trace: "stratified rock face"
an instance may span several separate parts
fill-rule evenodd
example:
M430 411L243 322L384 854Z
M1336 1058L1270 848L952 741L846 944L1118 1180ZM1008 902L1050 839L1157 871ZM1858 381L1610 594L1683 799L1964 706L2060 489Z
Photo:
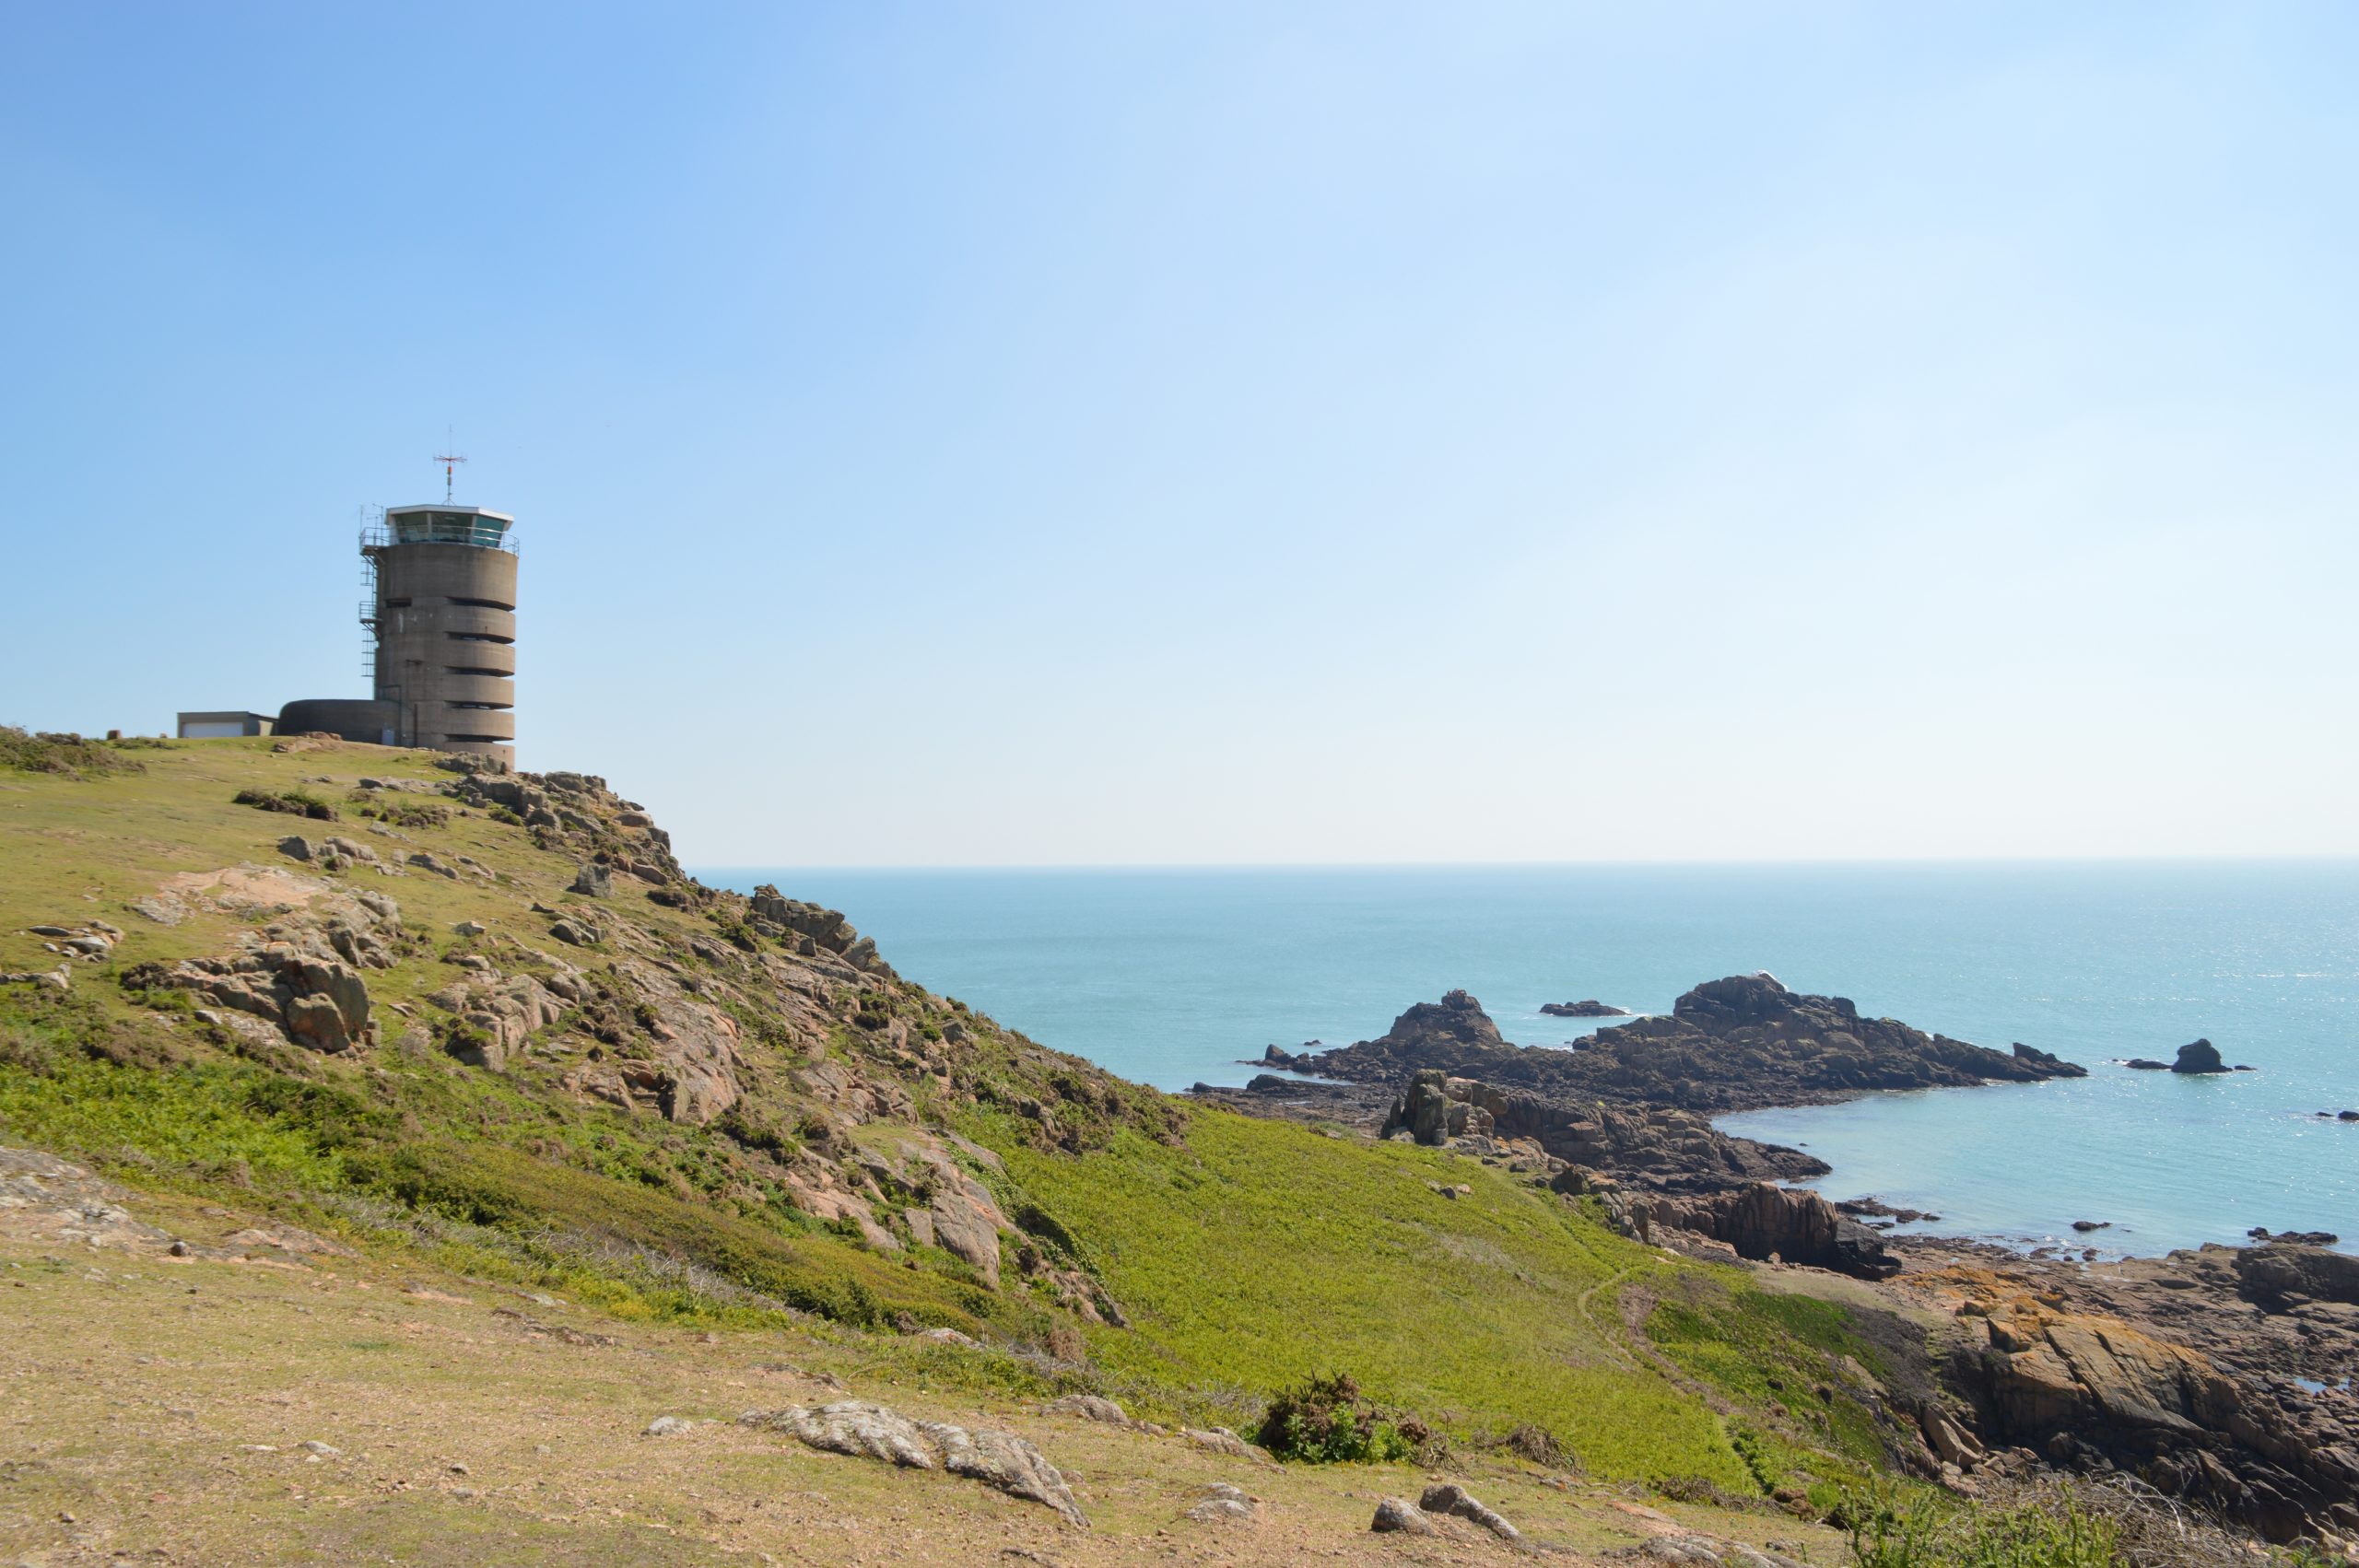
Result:
M2227 1376L2202 1352L2114 1317L2071 1312L2029 1294L1969 1301L1958 1313L1966 1339L1946 1375L1951 1386L1969 1394L1985 1439L2032 1445L2058 1462L2086 1469L2126 1468L2162 1491L2236 1518L2276 1540L2293 1540L2329 1517L2346 1528L2359 1524L2359 1455L2349 1432L2293 1391Z
M1641 1018L1602 1033L1578 1049L1520 1047L1507 1044L1473 998L1454 991L1440 1003L1411 1008L1384 1037L1319 1054L1306 1065L1322 1075L1356 1082L1402 1082L1426 1068L1553 1099L1670 1106L1709 1115L1771 1106L1827 1103L1878 1090L1960 1086L2083 1075L2084 1069L2036 1051L1998 1052L1883 1019L1863 1019L1848 999L1796 994L1766 975L1708 981L1680 998L1672 1016Z
M1694 1114L1668 1107L1616 1107L1595 1102L1561 1101L1427 1070L1416 1073L1379 1130L1380 1137L1405 1130L1418 1143L1438 1146L1456 1138L1529 1140L1555 1159L1661 1189L1714 1190L1758 1181L1798 1179L1826 1174L1829 1167L1805 1153L1730 1137Z
M1659 1194L1631 1199L1652 1227L1689 1231L1726 1244L1743 1257L1761 1261L1772 1258L1871 1280L1887 1279L1900 1272L1901 1262L1890 1254L1875 1233L1842 1214L1817 1193L1758 1183L1739 1189L1691 1196Z
M1033 1445L1010 1432L915 1421L886 1407L863 1401L843 1401L817 1408L792 1407L778 1411L750 1411L740 1418L741 1424L786 1433L813 1448L883 1461L902 1468L944 1470L973 1479L1009 1494L1050 1507L1075 1526L1087 1524L1063 1477Z
M2169 1071L2184 1074L2212 1074L2224 1073L2230 1071L2218 1050L2208 1038L2200 1038L2180 1047Z

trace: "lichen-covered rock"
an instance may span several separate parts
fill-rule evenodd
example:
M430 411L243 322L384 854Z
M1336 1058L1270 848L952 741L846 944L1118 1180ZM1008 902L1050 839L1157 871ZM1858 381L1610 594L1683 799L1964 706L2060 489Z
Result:
M1427 1488L1420 1498L1419 1508L1427 1515L1440 1514L1462 1518L1490 1532L1503 1540L1513 1542L1521 1539L1520 1531L1501 1515L1472 1496L1463 1487L1455 1483L1438 1483Z
M1432 1519L1416 1506L1402 1499L1387 1497L1379 1502L1369 1527L1371 1531L1379 1533L1398 1533L1415 1536L1434 1536L1439 1531Z
M1133 1423L1124 1410L1117 1401L1097 1396L1076 1394L1064 1396L1050 1401L1043 1408L1043 1414L1074 1416L1082 1419L1127 1428Z
M939 1469L973 1479L1008 1494L1048 1506L1074 1524L1086 1527L1086 1521L1062 1476L1032 1444L1010 1432L995 1429L968 1429L947 1423L915 1421L887 1407L850 1399L816 1408L795 1406L774 1411L749 1411L740 1418L742 1425L786 1433L813 1448L886 1462L904 1469Z
M630 987L639 1004L653 1013L647 1026L666 1080L661 1094L661 1113L669 1120L700 1125L710 1121L736 1103L741 1094L744 1063L739 1051L740 1026L728 1013L689 994L669 972L632 959L616 965L614 972Z
M174 965L143 965L123 977L127 985L194 990L221 1005L276 1023L291 1041L316 1050L335 1054L373 1039L370 1000L360 973L334 954L327 930L315 921L299 930L275 926L257 945L239 956L190 959Z
M1215 1482L1201 1488L1200 1500L1185 1510L1184 1517L1192 1522L1212 1524L1250 1522L1258 1515L1260 1501L1232 1483Z
M288 1036L298 1043L327 1054L338 1054L351 1047L353 1041L346 1027L342 1011L333 999L323 993L292 998L284 1007L284 1025Z

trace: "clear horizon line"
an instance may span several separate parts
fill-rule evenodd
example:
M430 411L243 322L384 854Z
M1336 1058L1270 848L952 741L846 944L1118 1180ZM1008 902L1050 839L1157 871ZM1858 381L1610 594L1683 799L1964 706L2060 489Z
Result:
M1406 871L1848 869L1902 868L2296 865L2359 864L2359 851L2302 853L2210 853L2170 855L1823 857L1792 858L1520 860L1273 861L808 862L782 861L708 862L687 865L699 877L744 872L950 873L954 872L1198 872Z

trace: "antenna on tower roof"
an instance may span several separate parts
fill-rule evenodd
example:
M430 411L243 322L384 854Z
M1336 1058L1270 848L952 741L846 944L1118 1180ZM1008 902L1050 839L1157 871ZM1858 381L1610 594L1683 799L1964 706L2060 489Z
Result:
M466 456L447 452L435 455L433 461L444 463L446 470L446 505L452 504L454 483L454 465L467 462ZM453 444L448 440L448 431L446 430L446 446Z

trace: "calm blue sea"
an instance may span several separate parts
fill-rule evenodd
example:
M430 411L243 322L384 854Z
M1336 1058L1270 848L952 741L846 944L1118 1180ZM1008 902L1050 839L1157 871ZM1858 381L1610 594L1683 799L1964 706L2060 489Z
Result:
M1863 1010L2001 1048L2019 1039L2090 1066L2086 1081L1876 1096L1841 1106L1730 1117L1729 1129L1808 1148L1836 1167L1823 1188L1940 1212L1938 1231L2033 1243L2072 1240L2076 1218L2113 1223L2090 1240L2137 1253L2242 1236L2249 1226L2332 1230L2359 1244L2359 1123L2318 1122L2313 1112L2359 1107L2359 861L2275 863L1144 871L713 871L705 879L746 890L759 881L844 910L900 970L1048 1043L1163 1088L1244 1081L1265 1044L1342 1043L1380 1033L1407 1004L1464 986L1520 1044L1558 1044L1583 1028L1537 1012L1542 1002L1590 997L1653 1012L1699 979L1766 968L1795 989L1851 996ZM2107 1059L2170 1054L2199 1035L2259 1071L2208 1080L2124 1071Z

